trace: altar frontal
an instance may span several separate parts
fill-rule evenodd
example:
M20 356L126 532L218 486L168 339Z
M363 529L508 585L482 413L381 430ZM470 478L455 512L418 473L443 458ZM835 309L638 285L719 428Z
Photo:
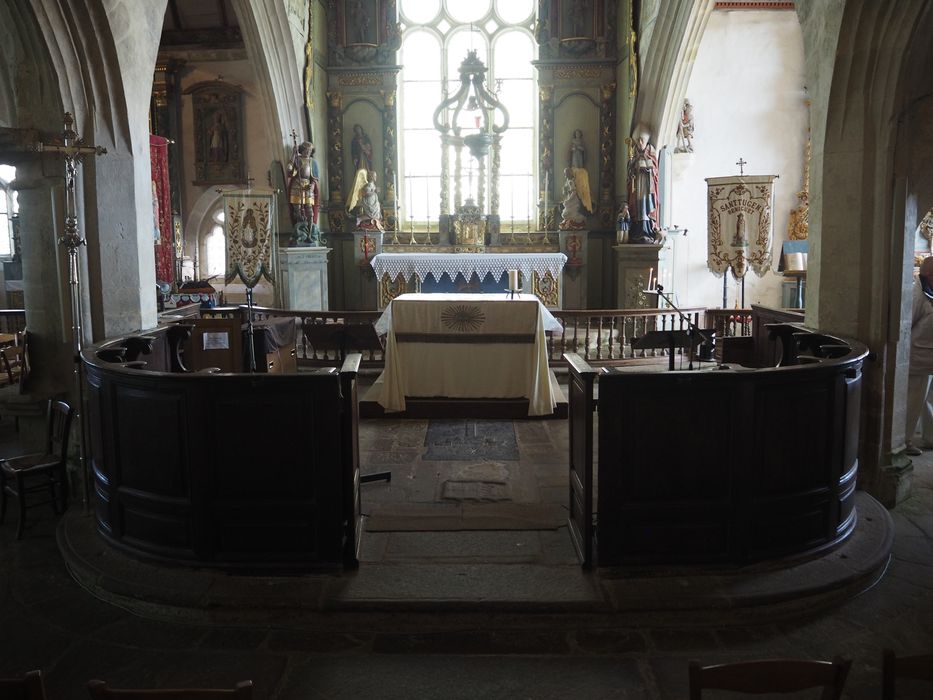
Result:
M375 400L387 411L405 411L405 397L495 398L528 398L530 415L550 415L561 397L559 387L548 366L545 330L560 330L560 324L534 296L510 299L503 295L449 294L405 294L393 300L376 325L377 333L386 334L386 367L368 397Z

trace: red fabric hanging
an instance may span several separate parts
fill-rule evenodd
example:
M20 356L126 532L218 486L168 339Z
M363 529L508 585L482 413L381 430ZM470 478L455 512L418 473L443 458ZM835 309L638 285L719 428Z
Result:
M174 245L168 163L168 139L150 134L150 148L153 200L153 234L155 241L155 261L156 281L175 282Z

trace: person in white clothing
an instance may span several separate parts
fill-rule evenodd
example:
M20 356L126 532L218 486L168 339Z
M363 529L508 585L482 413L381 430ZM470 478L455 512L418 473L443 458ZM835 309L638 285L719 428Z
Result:
M933 408L929 400L930 381L933 374L933 255L924 259L920 265L918 278L914 283L912 310L912 321L908 391L906 437L907 443L906 454L914 456L921 454L921 447L933 450ZM923 419L922 424L922 442L919 446L912 441L922 414Z

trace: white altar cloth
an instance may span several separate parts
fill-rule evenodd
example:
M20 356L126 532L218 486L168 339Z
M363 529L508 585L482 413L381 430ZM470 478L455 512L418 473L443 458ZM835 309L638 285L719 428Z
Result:
M415 275L422 283L429 274L439 281L445 272L453 281L458 273L463 273L467 281L474 271L481 280L490 272L497 280L509 270L516 269L521 272L527 287L534 271L541 277L549 272L555 280L559 279L567 257L562 253L382 253L373 257L370 263L376 274L377 281L386 273L391 281L401 276L408 281Z
M549 368L545 330L561 330L561 325L536 297L527 294L510 300L506 294L403 294L392 301L376 324L377 332L386 334L385 368L369 394L388 412L405 410L405 397L496 398L529 398L529 415L547 415L552 413L562 394Z

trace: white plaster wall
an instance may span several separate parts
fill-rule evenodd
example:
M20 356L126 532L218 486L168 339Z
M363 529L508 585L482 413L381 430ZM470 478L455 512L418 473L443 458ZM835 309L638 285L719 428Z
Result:
M715 308L722 306L722 279L714 277L706 265L707 243L707 190L705 178L738 174L736 163L741 155L748 163L744 172L759 175L776 174L773 218L774 234L772 271L776 269L791 210L797 205L796 193L801 189L808 117L806 104L802 33L794 11L713 11L702 39L686 94L694 107L695 127L694 154L673 154L672 177L671 224L688 229L686 278L674 281L680 304ZM746 277L745 298L746 306L756 303L780 307L782 276L771 271L761 278L749 271ZM727 307L734 307L739 288L728 272Z

